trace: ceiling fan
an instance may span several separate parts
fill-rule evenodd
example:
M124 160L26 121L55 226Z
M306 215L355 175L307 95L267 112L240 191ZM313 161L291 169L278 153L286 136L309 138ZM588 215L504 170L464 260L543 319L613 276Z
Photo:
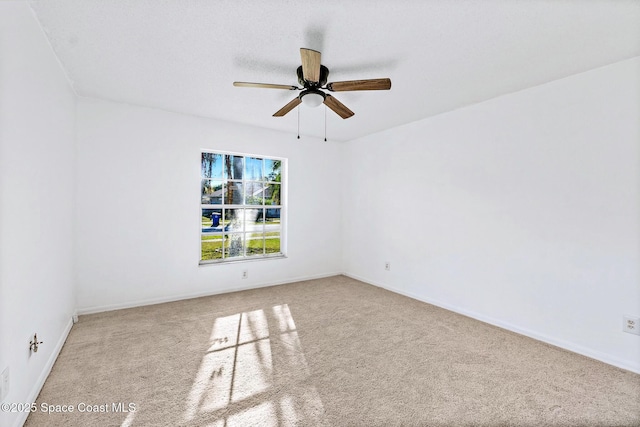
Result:
M324 90L333 92L371 90L390 90L392 81L388 78L334 82L327 83L329 72L328 68L321 64L321 52L301 47L300 52L302 65L297 68L297 75L300 86L258 83L238 82L232 84L237 87L247 87L292 90L301 90L300 94L275 113L273 117L282 117L302 103L314 107L318 106L323 103L345 120L354 115L354 112Z

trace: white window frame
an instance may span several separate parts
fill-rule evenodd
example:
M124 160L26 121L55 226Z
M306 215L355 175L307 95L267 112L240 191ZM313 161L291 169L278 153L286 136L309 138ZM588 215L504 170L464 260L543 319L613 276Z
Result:
M241 180L232 180L242 183L243 192L245 191L246 183L259 182L245 179L245 158L259 158L265 160L281 161L280 172L280 182L263 180L263 184L280 184L280 205L248 205L244 199L244 204L224 204L224 192L221 204L202 204L202 187L199 197L199 204L198 208L199 214L199 265L217 265L253 261L286 258L287 226L287 204L288 186L287 159L275 156L210 149L200 149L199 156L200 171L202 164L202 156L205 152L224 156L227 155L243 157L243 175ZM276 253L257 255L247 255L246 244L243 245L244 255L226 258L224 249L220 259L202 259L202 249L203 235L217 235L217 233L209 233L203 232L202 223L202 209L226 210L231 209L255 209L259 206L262 206L264 217L267 209L272 206L272 209L280 209L280 252ZM248 233L246 229L246 221L242 221L242 230L234 231L242 234L245 239ZM222 230L222 247L225 243L225 232ZM203 179L216 179L203 177L200 172L200 186ZM223 184L227 182L223 172L222 180ZM263 240L268 232L263 228ZM221 218L220 224L224 224L225 218ZM263 176L265 172L263 162ZM234 233L230 230L227 234Z

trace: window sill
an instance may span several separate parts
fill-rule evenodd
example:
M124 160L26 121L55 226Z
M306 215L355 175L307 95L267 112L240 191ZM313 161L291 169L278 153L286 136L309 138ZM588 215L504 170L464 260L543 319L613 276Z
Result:
M237 259L211 260L199 260L199 266L226 265L249 262L262 261L278 259L284 259L288 257L284 254L275 254L271 256L249 257L245 257Z

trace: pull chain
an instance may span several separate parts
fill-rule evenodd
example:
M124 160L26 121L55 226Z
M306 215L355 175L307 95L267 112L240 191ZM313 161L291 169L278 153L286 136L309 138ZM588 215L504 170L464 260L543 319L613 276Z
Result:
M327 140L327 121L326 123L327 115L327 109L325 105L324 118L324 138L325 143Z
M297 139L300 139L300 131L299 133L300 125L300 109L298 106L297 111L297 118L298 124L297 135Z

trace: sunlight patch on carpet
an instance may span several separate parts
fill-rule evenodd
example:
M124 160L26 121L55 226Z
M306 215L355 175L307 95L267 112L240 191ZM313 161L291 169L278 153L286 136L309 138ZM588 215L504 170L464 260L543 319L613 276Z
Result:
M122 423L120 427L131 427L135 418L135 412L129 412L127 416L123 422Z
M271 310L255 310L217 318L214 323L210 337L208 349L203 356L201 364L186 402L185 421L195 423L206 422L209 426L284 425L325 425L324 409L319 394L311 383L309 369L289 306L284 304L271 307ZM288 390L283 395L279 390Z

